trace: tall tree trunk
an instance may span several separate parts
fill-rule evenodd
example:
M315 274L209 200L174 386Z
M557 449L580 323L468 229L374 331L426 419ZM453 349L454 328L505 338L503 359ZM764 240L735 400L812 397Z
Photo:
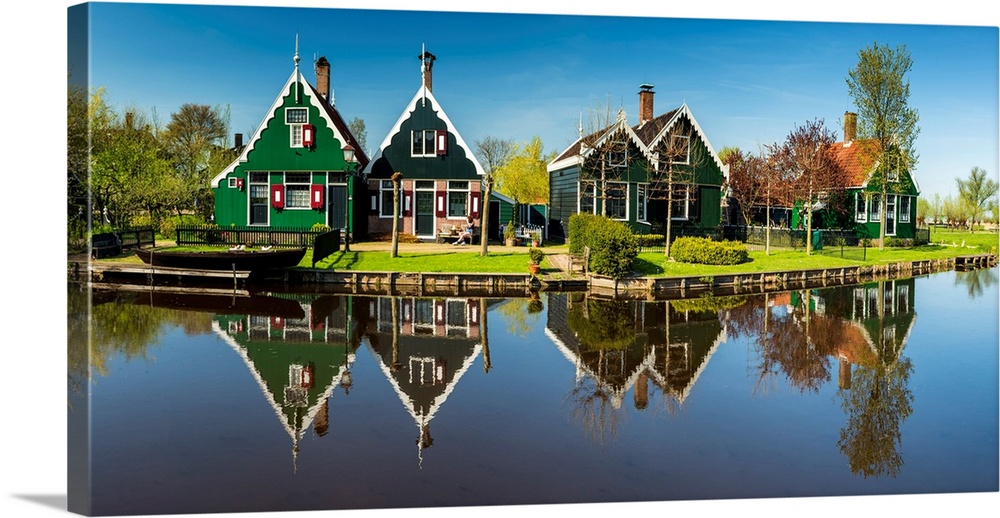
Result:
M392 175L393 189L393 207L392 240L390 255L391 258L396 258L398 254L399 214L400 203L399 203L402 173L396 172Z
M484 191L481 200L482 207L481 212L481 223L480 227L481 245L480 255L485 258L488 254L488 243L489 201L492 189L492 175L487 174L484 179L483 183Z

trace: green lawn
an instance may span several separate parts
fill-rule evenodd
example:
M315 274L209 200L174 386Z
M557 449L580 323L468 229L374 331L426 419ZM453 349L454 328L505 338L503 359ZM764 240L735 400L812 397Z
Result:
M988 253L997 253L998 237L997 233L981 232L971 233L967 232L933 231L931 238L933 243L911 248L900 248L888 247L883 250L876 248L863 249L856 247L827 247L808 256L804 250L773 250L769 256L762 251L750 251L750 262L738 265L724 266L703 265L666 261L662 253L641 253L637 259L635 270L641 276L708 276L720 274L799 270L894 263Z
M371 251L361 252L353 251L349 252L339 251L317 263L316 268L325 269L363 271L430 272L493 273L528 273L528 255L520 252L489 252L489 256L483 257L477 253L461 252L429 252L425 253L409 252L400 252L396 258L391 258L389 252ZM312 267L312 250L309 250L299 266Z

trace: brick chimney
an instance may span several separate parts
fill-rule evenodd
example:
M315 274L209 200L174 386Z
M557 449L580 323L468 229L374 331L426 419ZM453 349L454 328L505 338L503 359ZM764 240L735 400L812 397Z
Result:
M329 103L330 91L330 62L323 56L318 59L315 64L316 80L316 88L322 98Z
M421 72L423 85L428 91L432 91L432 71L433 63L437 57L429 52L425 51L417 57L421 60Z
M639 101L639 123L640 125L651 120L654 116L653 105L654 86L650 84L640 84Z
M857 131L857 114L852 112L845 112L844 117L844 144L854 141L856 139Z
M243 134L241 133L235 133L234 138L234 149L238 151L243 147Z

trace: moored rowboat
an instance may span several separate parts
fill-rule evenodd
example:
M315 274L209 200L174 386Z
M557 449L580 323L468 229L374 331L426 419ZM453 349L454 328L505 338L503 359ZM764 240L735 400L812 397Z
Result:
M307 248L260 250L186 251L177 251L158 249L136 249L136 255L145 263L154 266L195 269L214 270L230 270L249 271L290 267L295 266L301 261L305 254Z

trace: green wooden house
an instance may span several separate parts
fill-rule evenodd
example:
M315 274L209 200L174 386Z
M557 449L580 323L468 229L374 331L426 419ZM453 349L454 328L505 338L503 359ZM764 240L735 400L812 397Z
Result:
M850 180L847 190L848 204L852 207L855 230L860 237L879 239L882 221L881 210L885 210L885 236L902 239L914 239L917 235L917 201L920 191L918 183L910 170L868 158L875 155L872 142L856 140L856 115L847 111L844 118L844 141L834 144L835 151ZM886 172L885 199L883 203L882 189L871 183L881 177L874 172L882 167Z
M215 221L220 227L237 226L307 229L316 224L324 224L334 228L349 229L356 234L363 235L367 232L366 206L352 203L354 191L364 191L365 183L354 174L368 165L368 159L333 103L330 93L330 65L324 56L316 61L316 88L304 79L299 66L299 56L296 49L293 71L246 146L237 141L240 156L213 178L211 184L215 197Z
M391 179L395 172L402 173L399 232L413 235L423 240L435 240L439 233L461 226L471 215L481 229L481 179L486 173L432 92L432 68L437 56L425 51L420 54L422 83L363 171L371 202L366 204L367 228L374 234L387 234L392 232L393 204L393 187Z
M571 215L582 212L602 214L625 223L638 233L662 233L669 213L672 221L672 234L688 233L703 234L714 232L722 221L722 208L725 201L723 189L728 173L701 127L686 104L658 116L653 116L653 85L640 85L639 123L633 127L627 123L623 109L615 122L595 132L581 136L548 165L550 192L548 235L552 240L565 240L568 236L568 220ZM668 182L668 174L674 179Z

